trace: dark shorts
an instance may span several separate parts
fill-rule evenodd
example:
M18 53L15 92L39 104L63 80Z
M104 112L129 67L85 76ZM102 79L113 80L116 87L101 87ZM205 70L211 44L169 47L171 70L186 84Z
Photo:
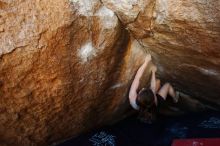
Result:
M164 105L165 103L165 101L163 97L158 94L156 94L158 102L158 108Z

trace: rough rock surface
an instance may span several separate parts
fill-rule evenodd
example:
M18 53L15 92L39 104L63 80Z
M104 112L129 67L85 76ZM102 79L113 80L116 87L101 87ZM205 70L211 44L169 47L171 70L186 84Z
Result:
M109 8L116 12L121 21L138 42L149 52L154 56L154 61L159 68L159 75L163 80L167 80L173 83L176 88L213 107L219 109L220 105L220 93L219 89L220 85L220 19L220 0L186 0L182 1L170 0L131 0L119 2L115 0L103 0L103 3Z
M220 15L219 10L220 2L216 0L205 1L201 0L170 1L162 0L130 0L126 1L106 0L38 0L34 1L22 0L0 0L0 145L47 145L81 133L95 127L123 118L128 114L129 106L127 100L127 93L132 79L138 67L143 61L146 52L150 52L153 56L155 62L159 67L160 78L172 82L176 88L185 92L213 107L220 106L219 92L220 54L219 44L220 38ZM142 83L146 83L150 73L146 73ZM199 103L191 99L193 103Z
M134 74L144 58L144 53L137 42L130 40L128 33L123 28L115 14L109 9L104 6L98 1L76 1L54 0L38 0L34 1L22 0L1 0L0 3L0 101L0 145L15 145L19 146L38 145L47 145L81 133L90 129L122 118L127 115L129 107L127 100L127 92Z

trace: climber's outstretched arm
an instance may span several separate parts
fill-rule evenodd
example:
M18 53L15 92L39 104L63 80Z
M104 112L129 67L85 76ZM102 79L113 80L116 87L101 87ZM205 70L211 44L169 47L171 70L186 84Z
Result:
M136 100L138 86L139 86L140 79L143 74L143 73L146 68L148 64L151 59L151 55L149 54L148 54L145 59L145 61L138 70L132 83L129 93L129 98L135 98Z
M155 72L157 71L157 67L155 65L154 67L153 65L152 70L151 83L150 88L153 92L155 95L157 91L158 86L157 88L157 82L158 82L156 78Z
M161 86L160 80L158 79L156 79L156 94L158 92Z

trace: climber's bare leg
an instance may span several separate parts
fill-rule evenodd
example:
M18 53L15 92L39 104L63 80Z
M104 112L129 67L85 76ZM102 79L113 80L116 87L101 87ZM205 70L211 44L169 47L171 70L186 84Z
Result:
M170 85L169 90L169 95L173 98L174 102L178 102L178 98L180 98L176 96L176 93L173 87Z
M177 102L178 99L176 97L175 92L172 86L168 83L167 83L165 84L161 87L161 88L158 93L160 96L164 98L165 101L166 99L168 94L172 97L175 102Z

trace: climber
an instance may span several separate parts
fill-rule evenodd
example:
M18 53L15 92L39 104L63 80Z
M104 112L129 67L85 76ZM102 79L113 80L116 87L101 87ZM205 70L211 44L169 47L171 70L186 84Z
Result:
M173 98L174 102L178 102L178 97L170 83L165 83L160 89L160 80L155 78L155 73L157 70L156 66L151 67L151 77L150 88L144 88L139 91L137 91L139 86L140 79L149 62L151 61L151 55L147 55L145 59L145 62L141 65L136 74L131 86L129 93L129 100L131 105L134 109L139 111L139 117L145 122L151 123L154 119L155 121L155 116L158 110L158 107L166 100L167 96L168 95L169 95Z

